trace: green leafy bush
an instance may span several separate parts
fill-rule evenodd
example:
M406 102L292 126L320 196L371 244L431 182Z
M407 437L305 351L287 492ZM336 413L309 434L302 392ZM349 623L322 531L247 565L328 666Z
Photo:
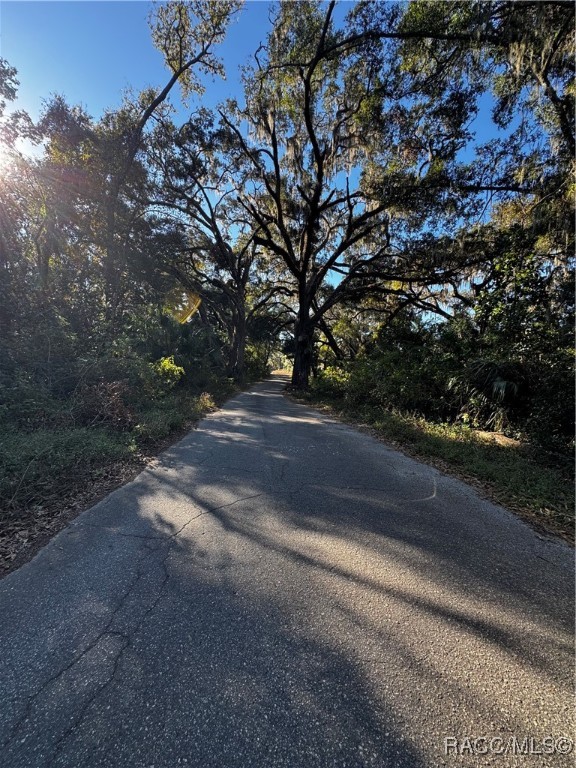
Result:
M160 392L167 392L174 388L185 374L184 368L175 364L173 355L168 357L163 357L151 364L151 366L156 378L158 388Z
M312 390L320 396L326 396L332 398L342 398L347 394L350 380L350 376L349 372L336 366L330 366L322 370L312 382Z
M162 439L174 432L181 429L188 423L215 409L216 405L212 396L206 392L196 395L185 392L170 395L151 406L141 411L138 417L138 422L134 428L135 435L141 440L147 442Z
M144 441L153 441L166 437L174 431L181 428L186 422L186 414L172 408L166 407L164 403L161 406L150 408L140 414L138 422L135 426L134 431L138 438Z
M469 318L459 317L435 326L427 325L417 318L400 316L396 321L380 329L354 360L327 368L320 372L313 384L314 391L320 396L340 400L348 407L370 407L423 417L431 421L465 425L478 429L501 432L530 441L551 451L564 452L572 450L574 431L573 384L573 350L567 347L565 329L551 327L515 341L491 330L481 337Z

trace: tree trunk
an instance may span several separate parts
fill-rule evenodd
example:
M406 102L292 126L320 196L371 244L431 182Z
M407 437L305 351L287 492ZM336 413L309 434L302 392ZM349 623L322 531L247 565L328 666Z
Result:
M313 336L314 328L310 321L308 307L301 306L295 328L295 332L294 341L295 345L294 356L294 363L292 375L292 386L298 389L307 389L309 385L310 372L312 367L313 349Z
M245 310L242 305L235 314L234 321L234 326L232 332L231 345L228 366L228 375L233 378L236 382L242 382L245 377L245 357L246 335L246 321Z

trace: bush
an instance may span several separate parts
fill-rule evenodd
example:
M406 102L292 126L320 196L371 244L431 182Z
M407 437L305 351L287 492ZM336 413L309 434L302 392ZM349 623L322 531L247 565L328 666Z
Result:
M269 346L264 342L250 342L246 344L245 355L245 376L248 381L253 381L263 379L270 375L271 371Z
M350 374L342 368L330 366L320 372L316 378L312 381L311 387L314 393L320 395L318 396L338 399L343 398L347 393L350 380Z
M159 393L165 393L174 388L185 374L184 368L175 364L173 355L169 357L163 357L151 365L153 371L155 376Z
M187 415L171 407L166 407L166 403L163 403L156 407L150 408L142 412L134 429L135 434L142 440L146 442L161 439L166 437L174 431L183 427L187 419Z
M345 390L345 401L351 405L367 403L384 408L395 409L432 418L447 418L455 412L455 405L447 390L446 382L452 371L451 366L423 350L404 352L397 349L384 352L377 352L357 360L350 368L350 372L347 382L341 381L341 385Z
M150 442L164 438L176 431L181 429L189 422L200 417L216 408L213 397L205 392L197 396L184 392L166 397L152 406L141 411L134 431L138 438L146 442Z
M317 396L341 399L346 406L377 408L423 417L434 422L457 422L478 429L505 432L510 436L524 438L551 451L565 452L573 447L574 425L573 396L573 350L567 348L565 339L558 329L551 328L541 338L534 336L512 345L504 338L480 337L469 318L457 317L446 323L430 327L414 318L398 318L391 325L382 327L354 360L343 365L325 368L312 384Z
M527 407L521 423L521 428L532 441L552 451L572 453L574 446L574 355L573 350L559 349L542 361L535 361L528 370L528 388Z
M74 422L90 427L97 425L110 427L114 429L121 430L131 427L134 421L134 414L125 402L129 399L128 388L125 382L111 381L103 381L98 383L84 386L78 389L72 401L71 415Z

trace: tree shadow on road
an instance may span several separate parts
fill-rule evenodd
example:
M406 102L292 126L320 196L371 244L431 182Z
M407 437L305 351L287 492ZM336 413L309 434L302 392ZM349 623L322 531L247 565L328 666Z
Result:
M12 643L3 661L7 670L28 656L30 673L7 685L7 718L0 722L10 766L47 765L82 766L291 766L365 766L421 768L442 760L442 737L477 732L527 732L535 711L558 710L571 691L570 596L555 572L567 566L518 523L513 548L505 537L510 518L495 508L486 510L471 491L347 428L288 402L280 413L272 390L237 398L190 436L164 453L155 465L78 520L18 576L19 594L4 593L0 605L10 630L0 645ZM495 682L495 673L515 681L516 688ZM50 638L50 657L38 652L46 638ZM471 519L459 526L458 515Z

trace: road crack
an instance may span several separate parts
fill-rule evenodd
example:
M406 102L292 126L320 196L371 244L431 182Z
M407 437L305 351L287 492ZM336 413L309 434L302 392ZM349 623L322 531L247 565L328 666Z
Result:
M166 564L171 553L170 549L160 563L164 572L164 576L156 597L144 612L132 630L126 634L116 631L110 631L106 634L119 636L125 641L119 649L113 663L111 675L93 693L83 705L74 721L70 726L58 739L47 764L48 768L55 762L67 739L74 730L78 728L84 719L87 712L92 705L114 682L123 657L127 649L131 647L133 636L140 630L146 619L154 610L160 601L170 577Z
M143 536L115 532L115 534L129 538L135 538L160 541L159 545L145 553L138 562L134 576L103 627L89 643L56 673L51 676L32 694L28 698L23 712L11 729L9 734L2 744L2 750L7 749L20 734L23 726L30 721L34 707L40 697L60 681L62 677L77 665L107 637L119 637L124 639L117 653L109 678L99 685L83 705L73 723L58 739L48 765L52 765L67 738L73 730L79 726L91 704L114 682L122 657L131 644L132 638L140 629L148 616L154 611L161 599L170 577L166 563L173 551L172 544L191 523L203 516L235 505L241 502L261 497L265 493L259 493L238 498L230 502L205 509L188 519L179 529L168 536ZM163 548L167 549L165 556L157 564L164 570L164 575L155 598L148 606L130 631L123 632L113 629L113 624L133 593L141 579L149 573L153 563L153 559Z
M34 705L38 698L60 679L64 675L76 665L101 642L102 638L108 634L121 634L112 632L110 629L117 615L123 607L139 581L146 572L140 567L162 547L159 546L143 555L138 562L136 573L125 592L114 609L113 609L107 622L94 639L68 663L44 682L36 692L29 696L23 713L14 725L9 735L2 744L2 749L6 749L17 736L22 726L30 717Z

